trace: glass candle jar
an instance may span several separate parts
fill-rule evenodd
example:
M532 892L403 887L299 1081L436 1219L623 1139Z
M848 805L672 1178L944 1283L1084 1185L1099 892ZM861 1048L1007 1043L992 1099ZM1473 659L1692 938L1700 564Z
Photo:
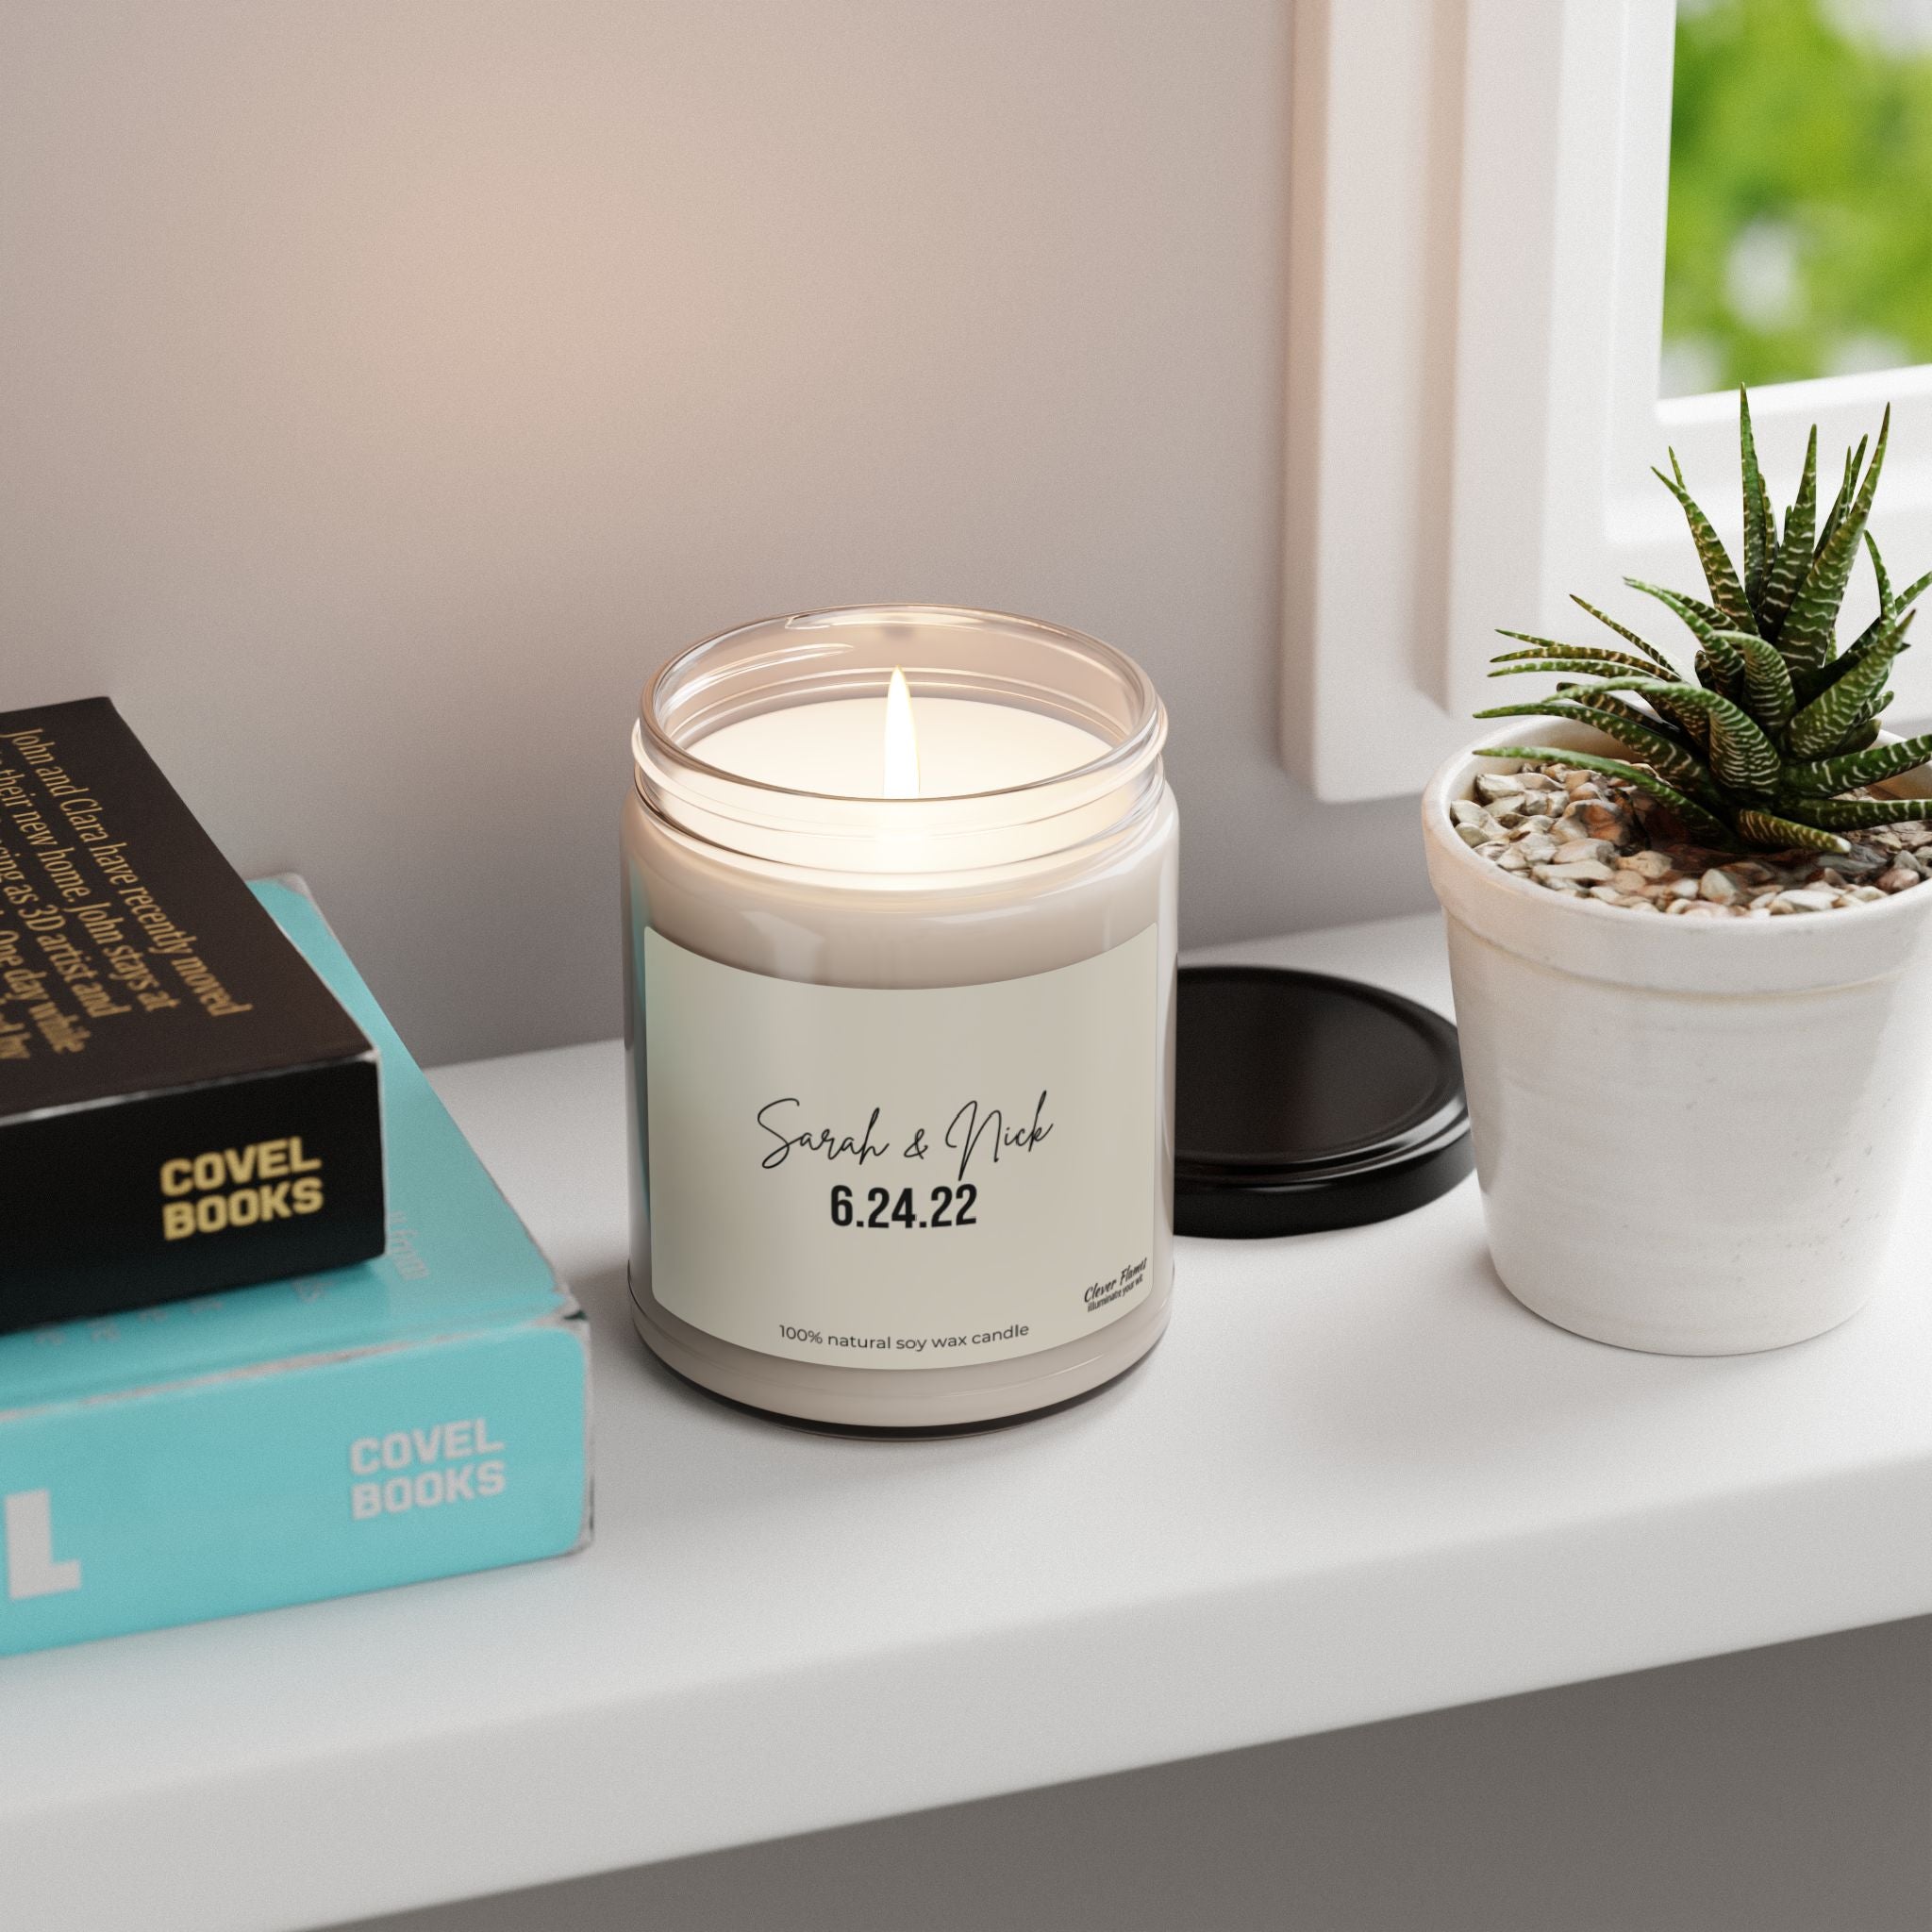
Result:
M632 1136L631 1300L641 1338L677 1374L742 1406L842 1429L914 1431L978 1426L1062 1405L1117 1377L1149 1351L1166 1324L1171 1294L1176 808L1162 772L1165 711L1143 672L1097 640L1028 620L972 610L883 606L773 619L710 639L669 663L647 689L633 737L635 783L623 813L628 1086Z

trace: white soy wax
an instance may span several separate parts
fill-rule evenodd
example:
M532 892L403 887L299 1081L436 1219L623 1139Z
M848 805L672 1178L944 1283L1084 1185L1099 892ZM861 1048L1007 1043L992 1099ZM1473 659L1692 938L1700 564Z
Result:
M1159 767L1165 716L1143 673L1108 647L1075 633L989 613L896 607L824 613L749 626L687 652L653 682L633 738L637 781L625 811L627 1046L633 1141L632 1295L639 1332L672 1370L728 1399L802 1421L857 1429L961 1428L1030 1413L1098 1389L1141 1357L1165 1327L1170 1295L1175 809Z

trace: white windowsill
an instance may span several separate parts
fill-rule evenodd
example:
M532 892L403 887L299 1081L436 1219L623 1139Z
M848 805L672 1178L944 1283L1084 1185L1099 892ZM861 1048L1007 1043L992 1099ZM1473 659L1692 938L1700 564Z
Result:
M1922 1208L1883 1298L1835 1336L1770 1357L1691 1361L1630 1355L1569 1337L1518 1308L1488 1271L1474 1181L1417 1214L1370 1229L1263 1244L1181 1243L1174 1324L1145 1366L1089 1405L1015 1430L938 1443L858 1443L795 1433L720 1408L649 1369L625 1318L625 1163L619 1048L608 1044L447 1069L436 1082L520 1209L589 1304L596 1331L596 1543L568 1560L11 1660L0 1667L0 1907L8 1924L199 1931L310 1925L808 1830L1932 1610L1932 1355ZM1359 974L1447 1006L1438 922L1421 918L1222 951ZM1618 1148L1602 1147L1606 1241L1653 1240L1651 1210L1618 1194Z

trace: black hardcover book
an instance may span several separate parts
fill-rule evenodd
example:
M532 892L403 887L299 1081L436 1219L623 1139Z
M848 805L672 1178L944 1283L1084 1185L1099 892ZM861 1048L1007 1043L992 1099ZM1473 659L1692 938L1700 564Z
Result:
M0 1330L114 1311L362 1261L383 1251L386 1237L377 1058L371 1043L224 858L108 700L98 698L0 715Z

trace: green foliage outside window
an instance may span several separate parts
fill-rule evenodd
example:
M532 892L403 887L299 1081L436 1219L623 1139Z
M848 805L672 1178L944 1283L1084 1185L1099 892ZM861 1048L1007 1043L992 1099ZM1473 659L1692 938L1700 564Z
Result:
M1664 331L1665 394L1779 382L1868 368L1932 362L1932 5L1925 0L1681 0L1676 35Z

